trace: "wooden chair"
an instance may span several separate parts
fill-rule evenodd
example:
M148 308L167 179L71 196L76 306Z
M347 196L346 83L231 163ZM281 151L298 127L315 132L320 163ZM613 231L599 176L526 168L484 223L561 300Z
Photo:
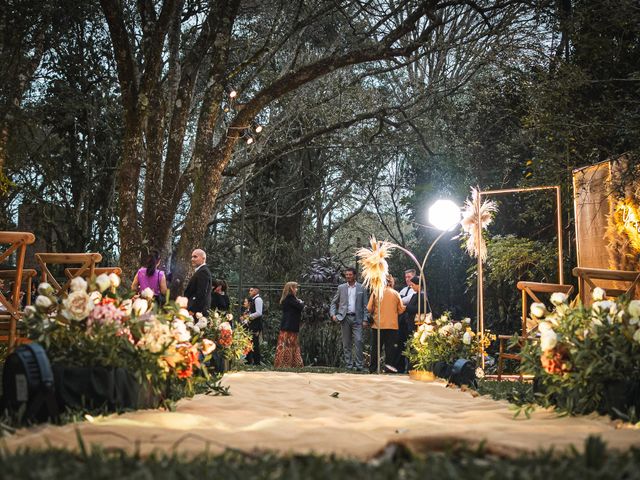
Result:
M56 295L61 295L67 291L73 278L87 275L90 277L95 274L96 266L102 259L101 254L97 253L36 253L35 257L42 270L42 281L50 283L54 289ZM61 286L49 269L47 265L69 265L67 264L80 265L80 267L73 269L74 274Z
M579 292L582 303L586 306L591 305L592 301L591 292L597 287L596 282L604 280L606 283L599 286L606 292L606 296L614 298L624 294L628 294L631 298L638 297L637 288L640 284L640 272L636 271L611 270L605 269L580 267L573 268L573 275L578 278ZM619 288L619 283L628 284L628 288ZM611 282L614 282L612 287Z
M21 298L24 270L24 263L27 245L32 245L35 241L35 236L29 232L0 232L0 244L8 247L0 256L0 263L5 262L15 251L16 255L16 267L13 274L13 287L9 298L6 297L2 291L0 291L0 305L4 308L0 315L0 330L6 331L6 335L0 335L0 338L5 338L8 343L10 352L15 347L16 341L17 324L22 316L21 302Z
M517 288L521 291L522 301L522 317L521 332L518 337L519 341L519 346L522 347L526 341L530 340L535 327L529 328L527 322L529 315L529 307L528 303L531 298L534 302L545 303L540 300L537 294L552 294L558 292L563 293L569 296L573 293L573 286L569 285L521 281L517 283ZM504 359L521 360L520 354L507 352L506 343L513 337L508 335L499 335L498 375L497 376L498 381L502 380L503 363Z
M91 278L91 273L88 269L81 272L79 268L65 268L64 272L66 277L70 280L78 276L82 276L84 278ZM93 270L93 275L98 276L102 274L108 274L114 273L121 277L122 271L120 267L95 267Z

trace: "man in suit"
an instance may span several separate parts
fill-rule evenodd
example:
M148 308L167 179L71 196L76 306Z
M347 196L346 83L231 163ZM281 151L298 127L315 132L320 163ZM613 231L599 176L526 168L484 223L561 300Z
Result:
M211 300L212 281L211 274L206 264L206 254L202 249L197 249L192 252L191 259L191 263L195 270L183 294L188 298L188 304L187 309L191 314L200 313L206 316L210 310Z
M356 271L352 268L347 268L344 273L346 283L341 284L331 302L330 313L332 321L341 322L342 338L345 364L347 369L354 369L358 371L364 371L363 358L363 325L367 320L367 307L368 299L366 291L360 283L356 282ZM352 354L352 350L355 345L355 362Z
M252 336L253 349L246 357L247 363L251 365L260 365L261 361L260 342L260 336L263 329L262 319L263 313L263 301L261 297L259 288L255 287L251 287L249 290L249 304L248 329Z

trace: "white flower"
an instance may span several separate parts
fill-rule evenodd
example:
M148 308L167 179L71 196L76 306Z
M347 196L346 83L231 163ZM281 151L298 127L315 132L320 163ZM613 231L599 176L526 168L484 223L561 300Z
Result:
M420 338L420 343L424 345L425 344L430 332L426 330L424 330L421 335Z
M463 319L462 322L467 324L470 325L471 321L472 320L468 317L467 317Z
M188 311L184 308L180 308L178 312L178 315L182 317L184 317L184 319L193 321L193 319Z
M639 343L640 343L640 329L637 329L633 336L633 340L634 340Z
M457 322L455 323L454 324L454 329L460 331L463 329L463 326L461 322Z
M35 311L37 311L35 307L31 305L25 307L24 312L25 316L31 316L37 312Z
M638 317L631 317L629 320L629 324L631 325L635 325L639 323L640 322L640 318Z
M195 334L196 334L200 333L200 329L197 325L193 325L191 328L192 332Z
M206 317L200 316L196 324L197 327L201 329L203 329L207 327L208 323L208 321Z
M567 302L568 298L568 296L564 293L560 292L556 292L551 295L550 300L553 305L558 306L563 304Z
M70 290L73 291L86 291L87 289L87 283L85 279L81 277L74 277L71 282L70 285Z
M172 325L172 332L175 339L179 342L188 342L191 338L191 334L190 334L184 321L178 319L173 321L171 327Z
M146 287L141 293L141 297L146 299L149 300L153 299L155 294L155 293L150 287Z
M195 314L195 318L199 320L199 319L203 317L203 314L200 312L196 312Z
M96 291L91 291L93 292L89 293L89 297L93 303L97 305L102 299L102 295L100 292Z
M201 343L202 343L202 354L207 355L213 352L216 348L216 343L208 339L203 339Z
M178 296L175 301L176 305L180 308L187 308L188 304L188 298L182 296Z
M170 327L166 324L160 321L152 315L149 320L145 322L144 329L144 333L138 344L139 347L151 352L158 353L175 343Z
M541 334L544 332L551 330L553 330L553 329L550 323L545 321L539 323L538 328Z
M639 318L640 316L640 300L632 300L629 304L627 309L630 316L632 317Z
M233 319L233 315L231 313L227 313L226 316L227 321L231 322Z
M617 305L612 301L607 300L604 300L593 303L592 308L597 313L602 313L607 312L613 315L617 312Z
M52 301L46 296L42 295L40 295L36 298L35 303L35 305L40 308L43 309L47 309L52 305Z
M601 301L605 299L606 293L602 288L598 287L597 287L593 289L592 294L592 299L595 301Z
M50 284L46 282L43 282L39 284L38 289L38 293L42 295L49 295L53 293L53 288Z
M121 280L119 276L115 273L110 273L109 276L110 282L112 287L117 288L120 286Z
M132 307L132 311L137 315L135 316L140 316L146 313L149 309L149 304L147 300L143 298L138 298L133 302Z
M131 315L132 308L133 306L133 302L131 299L127 299L122 301L120 305L120 309L124 311L127 316Z
M218 330L232 330L231 326L229 322L224 322L220 324L218 328L220 329Z
M548 313L546 307L543 303L537 302L535 302L531 304L530 309L531 315L537 318L542 318Z
M542 351L547 351L552 349L556 346L557 342L557 335L551 328L542 332L541 333L541 343L540 343Z
M111 284L111 280L110 280L108 275L106 274L101 274L95 279L96 285L99 291L103 292L109 288L110 288Z
M64 308L62 313L68 320L84 320L90 313L95 305L87 293L83 291L74 291L69 294L66 299L63 300L63 306Z
M462 339L463 343L466 345L470 345L472 340L472 334L470 331L466 331L463 336Z

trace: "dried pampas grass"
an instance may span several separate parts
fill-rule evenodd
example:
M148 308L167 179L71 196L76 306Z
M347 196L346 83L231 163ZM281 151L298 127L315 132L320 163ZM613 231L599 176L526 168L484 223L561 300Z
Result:
M479 189L471 188L471 199L465 201L461 224L465 235L467 239L466 246L467 252L473 257L479 257L483 263L487 257L487 247L481 231L486 228L493 221L493 215L497 210L497 202L488 200L481 203L480 200Z
M359 258L359 263L362 268L363 286L368 287L372 293L381 298L387 283L388 265L386 259L390 255L390 251L393 247L392 243L384 241L377 241L374 236L370 238L371 249L364 247L359 249L356 254Z

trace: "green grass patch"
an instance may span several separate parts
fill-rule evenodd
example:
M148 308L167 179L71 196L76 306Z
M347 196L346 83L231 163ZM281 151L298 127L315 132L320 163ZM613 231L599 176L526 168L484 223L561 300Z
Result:
M289 478L310 480L319 479L335 479L370 480L400 478L405 480L429 478L446 479L553 479L601 479L638 478L640 467L640 450L632 449L626 452L611 452L598 438L589 438L584 453L554 454L550 451L513 458L500 458L486 454L482 451L458 450L415 456L399 447L383 458L367 462L339 459L332 456L305 455L281 456L268 453L252 455L230 450L220 455L203 454L191 459L176 455L156 455L147 457L97 449L77 453L56 449L39 452L25 451L10 455L5 453L0 456L0 478L42 479L142 479L196 479L215 478L244 480Z

